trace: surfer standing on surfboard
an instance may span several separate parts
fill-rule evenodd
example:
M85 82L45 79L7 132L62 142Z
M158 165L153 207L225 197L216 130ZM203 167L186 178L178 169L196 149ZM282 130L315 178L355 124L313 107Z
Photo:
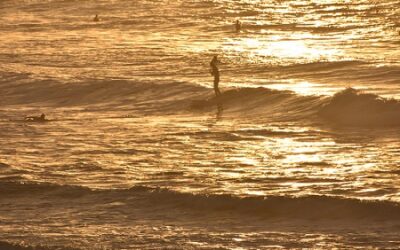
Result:
M221 93L218 86L219 85L220 77L218 66L218 62L219 64L220 62L217 57L217 55L215 55L211 61L210 63L211 71L211 75L215 76L214 77L214 89L216 97L218 97L222 94Z

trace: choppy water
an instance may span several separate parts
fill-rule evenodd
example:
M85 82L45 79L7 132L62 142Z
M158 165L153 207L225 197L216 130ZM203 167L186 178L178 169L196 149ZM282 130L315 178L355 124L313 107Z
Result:
M2 0L0 7L0 241L19 244L70 247L82 249L177 249L344 248L400 248L400 101L400 21L400 1L214 1L196 0L174 1L162 0L14 1ZM213 54L219 54L221 65L222 108L215 107L208 65ZM44 123L23 122L25 115L37 115L45 112L52 121ZM243 31L234 33L233 24L237 18L243 22ZM95 14L99 14L100 22L91 22Z

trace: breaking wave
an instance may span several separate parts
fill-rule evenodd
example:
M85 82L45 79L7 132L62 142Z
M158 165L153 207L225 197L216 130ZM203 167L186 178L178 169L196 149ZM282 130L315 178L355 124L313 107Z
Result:
M315 96L302 96L289 91L280 91L261 88L246 88L225 91L221 98L221 102L224 107L229 107L249 113L256 111L258 113L272 114L294 120L299 119L322 119L326 122L342 125L367 126L367 127L376 126L396 126L400 125L400 101L393 99L386 99L374 94L364 93L352 88L348 88L335 94L331 97ZM214 98L207 102L195 103L195 108L202 108L215 105L217 103Z
M16 244L4 241L0 241L0 249L9 250L79 250L78 248L74 248L59 246L55 246L53 247L49 246L45 246L37 245L33 246L24 244Z
M326 105L321 108L318 112L320 116L326 119L340 124L364 126L383 126L400 125L400 120L399 116L400 112L400 101L393 99L385 99L373 94L363 93L352 88L347 88L345 90L335 94Z
M296 121L301 120L321 121L344 125L367 126L400 126L400 101L393 99L386 99L374 94L368 94L352 88L348 88L335 94L331 97L325 96L303 96L290 91L274 90L262 87L254 88L233 88L223 89L223 93L218 101L214 98L212 89L199 85L173 81L159 82L133 82L125 80L94 81L76 84L55 82L48 80L43 80L33 84L29 81L16 79L11 75L0 81L2 91L0 104L6 105L27 104L28 100L30 105L43 106L79 106L89 108L86 110L111 110L120 109L133 110L145 113L171 113L185 111L195 112L204 110L209 111L214 110L217 105L221 104L226 112L241 114L255 114L276 119Z
M114 202L120 202L129 208L134 205L162 209L166 207L210 215L222 212L229 212L234 216L258 216L266 219L273 218L292 218L321 220L325 219L362 220L400 220L400 207L398 203L387 201L365 201L338 197L313 195L298 197L287 196L245 197L239 197L231 195L217 194L203 194L183 193L163 188L157 188L142 186L137 186L127 189L103 190L95 190L78 186L60 185L45 183L34 183L0 182L0 198L11 196L15 198L22 196L37 197L45 196L49 199L86 199L90 202L96 203L111 197Z

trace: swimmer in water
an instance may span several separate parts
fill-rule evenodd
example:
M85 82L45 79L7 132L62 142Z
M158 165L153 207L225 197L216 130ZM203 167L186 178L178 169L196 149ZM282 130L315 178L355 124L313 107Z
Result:
M42 122L47 121L46 117L45 119L45 114L42 113L40 116L29 116L25 118L25 122L26 121Z
M235 27L236 32L240 32L242 27L242 25L240 21L238 20L236 20Z

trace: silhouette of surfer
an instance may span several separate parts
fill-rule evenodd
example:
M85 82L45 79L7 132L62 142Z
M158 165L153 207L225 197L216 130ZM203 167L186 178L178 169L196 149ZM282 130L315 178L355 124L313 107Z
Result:
M99 20L98 14L96 14L93 20L94 22L98 22Z
M238 20L236 20L235 27L236 32L240 32L242 27L242 25L240 21Z
M40 116L31 116L25 117L25 121L41 122L48 121L45 117L45 114L42 113Z
M211 71L211 75L215 76L214 77L214 89L216 97L218 97L222 94L221 93L219 89L220 73L219 75L218 63L220 63L220 62L217 57L217 55L215 55L211 61L210 63Z

